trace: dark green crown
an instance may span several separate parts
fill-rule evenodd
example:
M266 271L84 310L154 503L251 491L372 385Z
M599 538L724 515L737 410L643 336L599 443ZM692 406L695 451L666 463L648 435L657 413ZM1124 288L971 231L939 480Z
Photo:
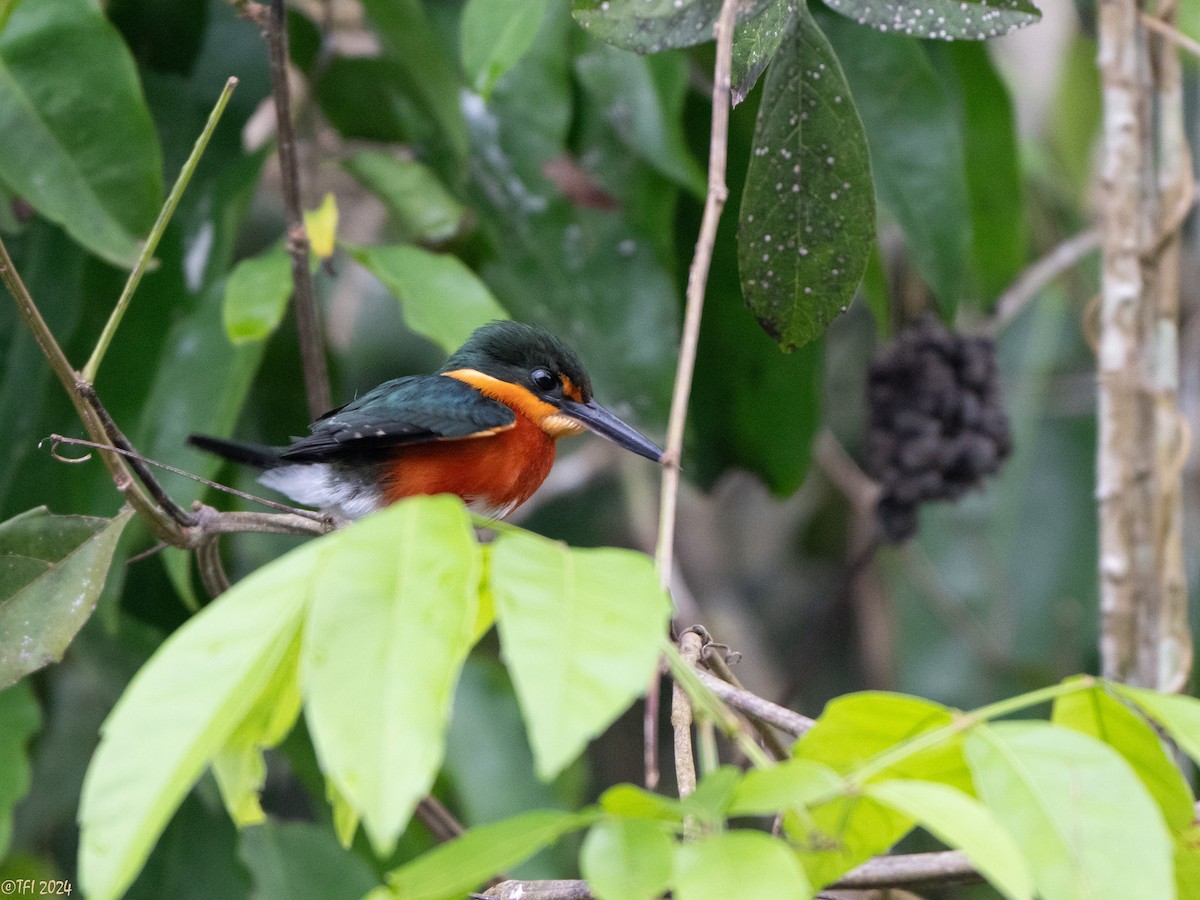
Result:
M590 380L578 356L561 340L540 326L512 321L495 321L478 328L460 348L448 358L439 371L444 372L470 368L511 383L529 385L531 373L538 369L546 369L552 376L566 375L581 391L584 402L590 401L592 394Z

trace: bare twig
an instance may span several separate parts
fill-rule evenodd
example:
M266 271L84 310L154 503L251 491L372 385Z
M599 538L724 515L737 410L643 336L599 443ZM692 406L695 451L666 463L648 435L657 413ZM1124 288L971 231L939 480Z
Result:
M1012 321L1049 283L1075 266L1086 256L1099 249L1101 242L1101 230L1092 228L1075 235L1059 244L1044 256L1024 269L1007 289L998 297L992 317L981 329L986 335L994 337Z
M673 687L672 710L671 719L674 737L674 753L677 788L680 797L685 798L695 791L696 783L695 762L692 745L692 712L690 700L680 684L676 682ZM682 635L679 642L681 655L694 669L697 665L701 654L702 638L695 630L689 630Z
M1141 24L1150 30L1154 31L1184 50L1200 59L1200 43L1181 32L1170 24L1146 12L1142 12L1140 16Z
M725 182L730 95L732 47L738 0L723 0L720 14L715 25L716 51L712 97L712 116L708 173L708 186L699 234L689 272L684 322L669 419L661 497L659 532L656 560L663 587L670 587L672 574L675 526L680 473L679 466L698 343L705 293L718 223L729 193Z
M287 213L287 242L294 288L293 299L307 399L311 415L315 419L331 408L331 394L323 340L309 265L309 243L301 206L295 133L292 125L287 70L288 59L286 21L283 0L271 0L269 17L262 29L268 45L277 130L277 139L284 201Z
M836 882L827 886L826 890L865 890L872 889L937 887L976 883L984 881L960 850L877 857L852 870ZM476 896L490 900L592 900L594 896L584 880L558 881L506 881Z
M445 843L462 835L466 829L440 801L431 795L422 799L418 804L415 814L439 842Z
M742 710L776 760L782 760L791 756L788 748L780 739L771 723L757 715L752 711ZM702 658L706 666L722 680L740 690L744 690L743 686L733 673L718 645L708 644L703 648Z
M797 737L808 731L814 725L814 720L774 703L748 691L736 687L703 670L697 670L696 674L701 683L727 705L748 715L752 715L791 736Z

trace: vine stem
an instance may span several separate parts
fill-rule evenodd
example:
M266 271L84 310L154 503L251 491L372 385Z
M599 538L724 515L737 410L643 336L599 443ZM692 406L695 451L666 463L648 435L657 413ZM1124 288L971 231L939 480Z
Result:
M669 419L664 461L665 467L661 492L659 530L656 552L656 562L664 589L669 587L673 575L674 542L682 447L695 364L705 293L719 220L728 196L726 181L728 125L731 105L731 75L732 47L738 0L724 0L715 26L716 52L712 98L712 116L707 190L700 228L688 278L684 321Z
M179 175L143 245L140 255L97 342L89 359L80 373L85 382L93 383L100 364L132 299L133 295L152 259L164 232L178 205L183 193L191 179L200 160L238 82L237 77L229 77L207 121Z

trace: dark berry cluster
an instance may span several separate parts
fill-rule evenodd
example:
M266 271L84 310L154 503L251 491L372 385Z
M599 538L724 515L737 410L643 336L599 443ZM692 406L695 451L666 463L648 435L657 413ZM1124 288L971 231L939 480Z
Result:
M957 498L997 469L1011 451L1011 436L996 369L994 345L990 339L948 332L934 317L925 317L879 351L870 366L867 391L868 411L868 466L883 488L876 513L881 539L896 544L909 538L917 531L917 508L923 502Z

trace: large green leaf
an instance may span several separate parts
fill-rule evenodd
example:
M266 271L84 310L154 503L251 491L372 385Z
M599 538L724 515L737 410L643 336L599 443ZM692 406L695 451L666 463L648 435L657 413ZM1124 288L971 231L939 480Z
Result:
M26 746L41 725L41 710L28 681L0 691L0 861L7 855L12 831L12 815L14 807L24 797L30 786L30 769Z
M375 151L363 151L346 159L342 164L350 174L387 206L393 221L406 239L439 245L454 238L467 226L467 210L442 184L431 170L422 163Z
M919 40L864 29L840 17L826 14L818 18L842 65L866 133L878 197L900 225L917 270L932 288L943 316L951 319L962 288L971 240L971 221L964 167L963 143L953 98L939 80Z
M675 855L673 896L681 900L725 900L736 897L740 900L798 900L811 897L813 892L795 855L784 841L761 832L739 830L719 833L677 846Z
M663 823L646 819L608 818L597 822L589 831L581 849L579 862L582 874L598 900L654 900L662 895L671 879L674 842L670 828Z
M1167 694L1143 688L1114 684L1113 689L1137 706L1164 729L1186 754L1200 763L1200 700L1193 697L1174 694Z
M378 884L375 873L360 857L340 847L327 828L306 822L268 822L242 831L240 856L252 874L256 900L357 900Z
M829 7L861 25L867 25L880 31L943 40L984 40L1005 34L1038 21L1042 13L1028 0L922 0L916 3L905 0L826 0Z
M460 37L462 61L469 81L475 90L485 97L489 96L496 81L508 71L531 46L545 13L548 0L468 0L463 10L460 25Z
M173 811L258 698L299 629L310 594L314 573L328 544L314 541L262 568L233 587L170 636L134 678L103 726L101 743L89 767L83 790L79 815L81 829L79 871L81 885L91 898L116 898L131 883Z
M1027 865L1012 837L989 810L972 797L945 785L922 781L895 779L867 785L866 791L869 796L911 818L950 847L963 850L974 867L1004 896L1016 900L1033 897L1033 881Z
M849 305L861 279L874 237L875 216L871 169L863 129L837 56L811 16L801 9L792 35L783 43L767 73L739 217L738 259L744 299L763 328L787 351L820 337L831 320Z
M307 722L323 771L362 819L366 833L381 856L390 852L421 797L428 791L441 764L452 696L459 672L472 641L480 578L480 553L464 507L457 498L442 496L407 499L341 533L336 553L326 553L312 587L315 593L306 628L301 663Z
M60 0L54 3L20 3L0 35L0 179L92 252L118 265L130 266L138 253L136 237L153 222L162 195L161 154L132 59L119 35L95 3L84 0Z
M1182 773L1167 751L1158 735L1145 720L1100 685L1088 690L1065 694L1056 699L1053 710L1053 722L1089 735L1109 745L1127 760L1159 806L1169 827L1176 833L1182 832L1196 817L1191 791Z
M980 797L1015 838L1031 868L1038 894L1050 900L1085 898L1171 897L1174 893L1172 841L1159 810L1127 762L1109 746L1073 730L1041 722L1004 722L974 728L965 739L966 752Z
M535 810L495 823L471 829L462 836L438 847L421 857L389 873L388 880L395 900L447 900L459 898L491 877L524 860L567 833L588 826L596 817L591 813L571 813L553 810Z
M770 768L749 770L741 779L735 789L728 812L734 816L775 814L792 807L806 806L816 799L837 793L844 785L837 772L827 766L807 759L788 759Z
M461 346L475 329L490 321L509 317L482 281L456 257L406 245L347 247L353 257L384 284L401 301L406 323L412 330L430 339L449 353Z
M113 520L89 517L51 515L44 507L27 512L0 524L0 687L7 687L25 675L62 658L64 651L90 616L103 588L118 540L134 511L125 507Z
M666 627L670 606L648 556L618 549L575 549L528 533L507 531L494 543L489 578L495 600L502 653L512 677L527 725L539 775L547 779L556 775L581 752L588 740L598 735L644 691L657 664L659 643Z

